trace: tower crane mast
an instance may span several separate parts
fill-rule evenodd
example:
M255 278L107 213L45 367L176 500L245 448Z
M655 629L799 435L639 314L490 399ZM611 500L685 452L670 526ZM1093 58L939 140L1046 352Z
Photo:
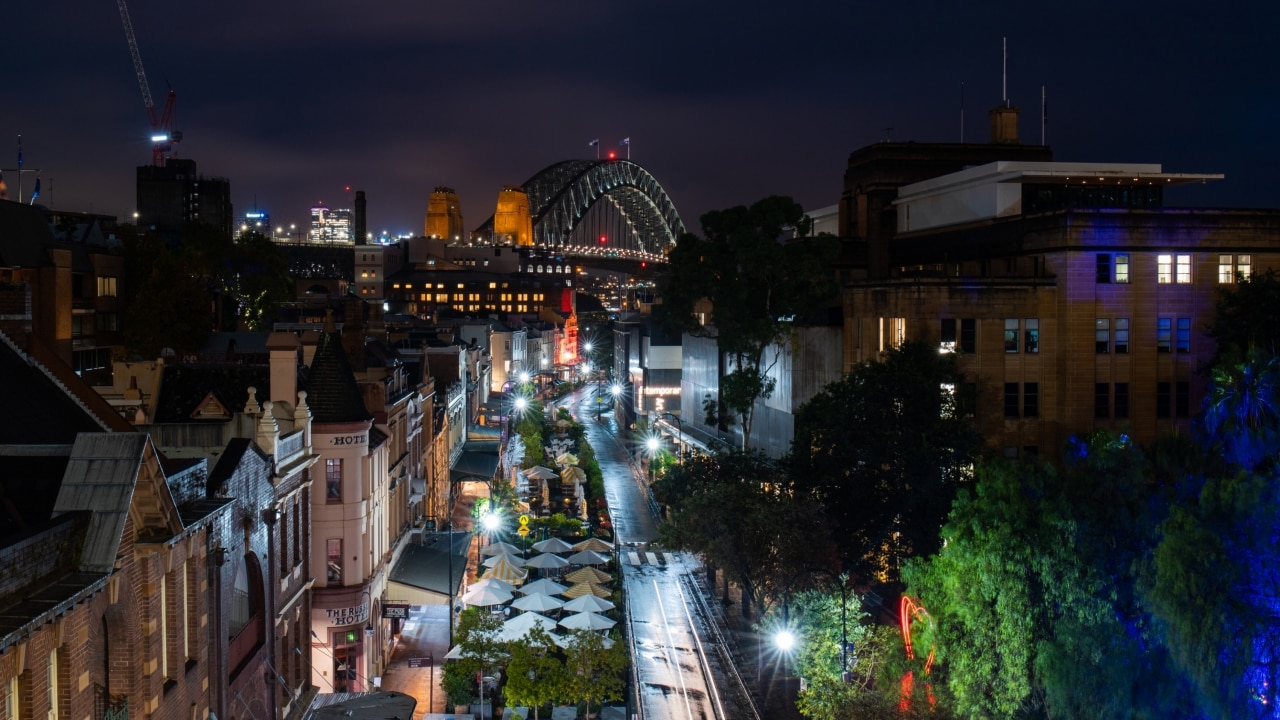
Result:
M170 87L162 113L157 114L125 0L117 0L119 10L144 103L151 126L152 164L158 167L164 166L166 158L172 152L173 146L183 138L181 132L173 130L176 94Z

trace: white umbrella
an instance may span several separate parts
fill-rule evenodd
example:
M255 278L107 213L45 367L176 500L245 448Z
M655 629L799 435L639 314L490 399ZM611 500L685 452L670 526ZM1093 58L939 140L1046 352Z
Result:
M490 606L504 603L512 599L513 593L491 586L481 588L472 590L463 595L461 599L465 604L475 606Z
M518 592L525 594L539 594L555 595L564 592L568 587L546 578L543 578L527 584L520 588Z
M532 544L533 549L541 553L558 553L569 552L573 550L572 546L560 538L552 538Z
M564 601L546 594L534 593L516 599L512 604L513 607L523 611L548 612L559 609L565 604Z
M600 598L594 595L584 595L567 602L563 605L563 609L573 612L601 612L615 608L615 604L608 600Z
M568 649L572 643L573 638L570 636L552 634L552 638L556 645L563 649ZM613 639L606 636L602 636L603 643L603 647L607 649L612 647L614 643Z
M523 636L535 626L540 626L548 632L554 631L557 625L555 620L535 612L525 612L510 620L504 622L501 636L505 639L515 639Z
M502 553L517 555L521 554L521 550L515 546L500 540L499 542L494 542L488 545L481 550L481 554L485 556L493 556Z
M534 466L523 471L526 476L532 479L546 480L550 479L554 479L558 477L557 473L549 468L542 466Z
M569 561L551 553L544 553L525 561L524 565L528 567L532 567L540 569L556 569L564 567L570 564Z
M596 565L608 563L608 558L596 552L589 550L581 550L568 558L568 563L578 565Z
M559 624L564 627L570 629L605 630L613 627L617 623L597 613L591 612L582 612L568 616L561 620Z
M514 592L516 586L500 579L487 576L471 585L467 590L475 590L487 587L492 587L509 592Z
M484 560L482 564L486 567L492 568L505 559L508 562L517 565L521 565L524 559L517 555L504 552L500 552L492 555Z

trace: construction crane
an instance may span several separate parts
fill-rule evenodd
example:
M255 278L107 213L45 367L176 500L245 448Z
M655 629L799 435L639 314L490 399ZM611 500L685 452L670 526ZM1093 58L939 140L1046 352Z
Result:
M173 89L169 89L163 111L158 115L154 105L125 0L118 0L118 6L143 98L145 108L151 125L152 161L154 166L161 167L165 165L166 159L172 151L175 144L181 141L182 133L173 129L176 95Z

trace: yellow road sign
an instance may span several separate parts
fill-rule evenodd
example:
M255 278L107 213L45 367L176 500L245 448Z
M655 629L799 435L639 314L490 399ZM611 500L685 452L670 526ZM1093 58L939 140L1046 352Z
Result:
M530 531L528 525L521 525L517 530L518 534L523 537L528 535Z
M527 526L530 521L530 516L526 514L521 514L518 519L521 526Z

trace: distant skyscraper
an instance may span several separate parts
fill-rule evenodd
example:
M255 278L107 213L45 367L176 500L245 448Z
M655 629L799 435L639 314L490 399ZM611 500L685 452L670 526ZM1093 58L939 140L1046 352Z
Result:
M438 185L430 195L428 209L424 225L424 236L440 238L450 242L461 239L465 233L459 198L453 188Z
M233 222L229 179L198 175L195 160L170 158L163 167L141 166L137 168L136 209L138 213L138 225L156 231L168 244L176 244L182 227L190 223L199 223L216 227L230 236L233 231Z
M234 221L234 235L238 236L246 232L254 232L269 238L272 237L272 233L269 213L259 210L247 212L242 216L237 216Z
M311 209L312 222L309 237L310 242L320 244L353 244L352 221L352 213L350 209L336 209L332 210L323 206L316 206Z

